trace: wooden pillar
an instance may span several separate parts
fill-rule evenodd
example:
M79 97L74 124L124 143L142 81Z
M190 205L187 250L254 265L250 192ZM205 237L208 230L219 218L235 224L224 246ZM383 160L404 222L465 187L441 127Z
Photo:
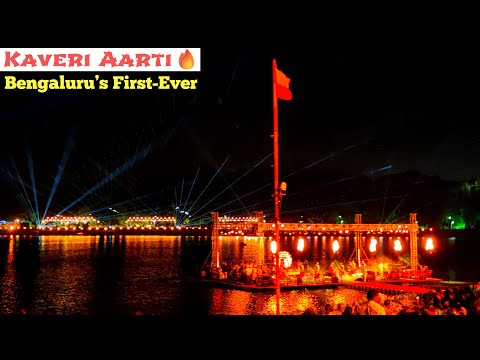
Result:
M356 232L355 230L355 255L357 266L357 267L361 267L361 250L362 252L361 245L361 239L362 235L361 231L357 230ZM361 224L362 222L362 214L355 214L355 223L357 224Z
M219 238L219 225L218 212L213 212L211 213L212 223L212 237L211 241L212 245L211 254L211 262L210 271L213 272L220 266L219 251L218 236Z
M418 226L416 217L416 213L411 213L409 222L410 224L410 264L411 264L410 268L412 271L416 271L418 266Z
M255 215L257 219L257 224L255 229L256 229L255 233L257 237L262 237L264 236L263 223L263 211L257 211L256 210Z

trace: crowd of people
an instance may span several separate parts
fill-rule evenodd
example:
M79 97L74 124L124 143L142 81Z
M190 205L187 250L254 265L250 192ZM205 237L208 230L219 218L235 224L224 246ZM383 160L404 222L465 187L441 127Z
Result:
M339 304L335 307L331 304L326 303L320 311L316 311L310 307L303 312L304 315L458 315L462 316L469 315L480 315L480 283L475 285L471 284L463 287L448 287L437 290L433 289L422 295L410 294L399 299L394 296L382 294L379 289L373 288L369 289L366 294L366 298L362 301L356 301L352 304L343 305Z
M218 268L215 269L215 275L221 280L228 280L240 282L249 285L273 285L276 270L274 264L258 264L254 261L243 261L238 264L233 264L223 261ZM321 282L339 282L339 278L338 271L333 270L333 265L330 266L327 271L322 271L318 262L312 267L306 262L296 261L289 267L285 266L284 262L280 262L279 266L280 274L280 280L285 282L306 283L312 282L316 283ZM212 272L205 272L206 277L212 276Z

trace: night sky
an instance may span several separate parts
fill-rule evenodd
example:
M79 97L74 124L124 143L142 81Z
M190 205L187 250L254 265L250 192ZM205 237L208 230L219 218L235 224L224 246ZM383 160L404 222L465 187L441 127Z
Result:
M279 100L280 180L288 183L288 189L282 209L287 214L313 214L321 217L325 210L346 203L368 201L376 196L360 189L373 184L384 197L382 214L396 208L406 192L430 176L446 182L460 182L479 177L480 136L477 129L478 116L476 91L478 58L468 52L439 47L388 47L324 50L318 45L274 48L236 48L202 47L201 73L169 73L170 77L199 79L198 90L76 91L48 91L43 94L30 90L0 91L0 123L1 129L0 220L38 209L42 217L49 202L48 215L85 215L92 212L107 217L112 214L110 207L124 215L171 214L175 207L189 211L197 219L215 210L222 214L246 214L259 209L270 215L273 208L273 165L272 61L275 57L279 69L291 79L292 101ZM401 205L405 213L421 208L421 204ZM396 189L394 180L403 174L403 187ZM25 74L23 78L39 78L38 74ZM86 77L77 73L67 75L71 78ZM59 184L51 195L56 178ZM147 75L128 73L131 77Z

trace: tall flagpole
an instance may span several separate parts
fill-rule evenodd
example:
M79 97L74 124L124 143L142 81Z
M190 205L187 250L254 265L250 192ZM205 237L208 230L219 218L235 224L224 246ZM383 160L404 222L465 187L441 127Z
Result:
M278 103L276 91L276 61L274 58L273 63L273 133L274 155L274 205L275 227L276 252L275 255L275 269L276 291L276 314L280 316L280 259L279 255L280 249L280 209L279 176L278 142Z

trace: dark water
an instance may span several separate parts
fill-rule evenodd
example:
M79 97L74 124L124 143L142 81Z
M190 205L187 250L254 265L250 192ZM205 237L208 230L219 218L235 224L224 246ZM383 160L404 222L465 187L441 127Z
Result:
M0 237L0 315L17 314L24 308L32 315L42 315L48 312L65 315L132 314L139 311L147 315L270 315L276 312L276 293L252 293L235 290L209 288L185 281L185 276L198 273L208 256L211 248L211 239L206 237L144 236L53 236L27 237ZM438 247L431 253L421 250L423 238L419 238L419 262L434 270L434 274L447 280L476 281L480 272L478 258L478 241L472 246L466 246L464 239L445 239L436 239ZM319 308L328 302L334 305L350 303L365 297L364 292L351 289L340 288L334 289L281 292L281 312L286 315L300 314L308 307ZM346 262L351 258L354 245L353 238L340 238L341 248L335 255L331 250L332 238L306 237L305 249L299 253L295 248L298 237L282 238L281 248L291 253L293 259L305 260L310 264L318 260L324 267L336 260ZM233 263L244 261L265 262L271 258L269 247L270 240L264 238L224 237L219 239L221 260ZM372 260L397 262L402 257L393 250L390 238L379 239L380 245L376 253L368 255Z

